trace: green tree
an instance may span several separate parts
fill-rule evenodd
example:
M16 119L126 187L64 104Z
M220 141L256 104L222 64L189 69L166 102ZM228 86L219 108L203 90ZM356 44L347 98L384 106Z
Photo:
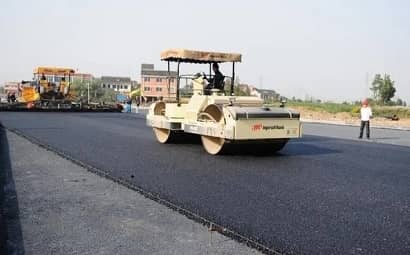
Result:
M382 104L389 104L394 96L396 91L394 84L395 82L391 79L390 75L386 74L385 74L383 78L380 74L376 74L374 79L372 83L371 91L373 92L374 99Z
M248 96L250 95L250 91L248 87L246 90L246 91L241 90L240 86L241 84L236 81L240 79L237 77L234 83L234 94L237 96ZM230 95L231 84L232 80L229 78L225 80L225 88L224 86L225 93L226 95Z
M399 98L397 99L395 104L399 106L403 106L403 102L404 103L402 99Z
M239 86L237 85L235 86L234 87L234 91L235 95L240 96L247 96L251 93L247 93L247 91L245 91L241 90Z
M97 102L102 101L103 98L106 99L112 98L111 97L111 93L107 91L110 89L104 90L106 89L101 88L101 80L99 79L94 79L90 81L73 80L75 81L72 84L70 89L74 91L74 93L78 100L86 101L88 96L88 87L89 89L90 102ZM110 95L106 96L107 92Z
M74 96L78 99L82 99L84 96L87 97L87 86L86 82L79 80L75 80L71 83L70 88L70 90Z
M114 90L112 89L102 89L103 93L101 97L97 98L99 99L98 101L107 103L112 102L116 102L116 94Z
M98 101L105 93L104 89L101 86L101 80L99 79L93 79L90 83L90 97L94 100Z

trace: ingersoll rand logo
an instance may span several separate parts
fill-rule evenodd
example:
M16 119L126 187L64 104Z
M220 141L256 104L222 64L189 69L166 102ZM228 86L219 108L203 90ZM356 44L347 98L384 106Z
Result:
M268 130L283 130L285 128L284 125L265 125L261 123L259 123L251 126L251 130L255 132L255 131Z

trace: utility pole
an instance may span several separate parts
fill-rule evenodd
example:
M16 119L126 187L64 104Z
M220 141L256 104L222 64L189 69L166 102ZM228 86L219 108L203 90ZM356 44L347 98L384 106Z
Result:
M87 82L87 102L89 105L90 101L89 103L90 97L90 84L91 83Z
M369 74L370 73L366 72L366 80L364 97L366 98L369 92L368 89L369 91Z
M262 89L263 89L263 77L261 74L259 77L259 88Z

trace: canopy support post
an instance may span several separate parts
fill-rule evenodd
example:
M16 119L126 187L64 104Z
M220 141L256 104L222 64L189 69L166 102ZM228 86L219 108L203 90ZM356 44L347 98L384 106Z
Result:
M170 87L171 89L170 83L171 79L170 66L170 62L169 60L167 61L168 65L168 98L171 98L170 93Z
M67 91L67 95L69 95L71 86L71 73L67 74L69 75L68 78L68 84ZM40 91L40 88L39 89ZM64 91L63 92L64 94Z
M178 58L177 67L177 88L176 93L177 105L180 106L180 94L178 93L180 93L179 89L180 91L180 77L179 73L180 67L180 61Z
M231 85L230 92L231 96L234 96L234 90L235 74L235 62L233 62L232 74Z

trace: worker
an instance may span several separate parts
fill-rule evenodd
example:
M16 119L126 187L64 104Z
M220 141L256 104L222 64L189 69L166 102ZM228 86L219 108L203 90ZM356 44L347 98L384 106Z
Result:
M14 92L13 92L10 97L10 101L13 103L17 102L16 101L16 96Z
M60 93L63 93L61 94L65 95L65 89L67 85L65 78L65 76L61 78L59 89L58 89Z
M48 92L49 88L49 86L48 82L44 73L43 73L40 80L40 93L43 93Z
M370 139L370 119L372 116L372 111L370 107L367 99L364 99L362 102L362 106L360 110L361 120L359 139L362 139L363 135L363 131L365 126L366 126L366 135L367 139Z
M216 89L223 90L224 88L224 75L220 72L218 63L213 63L212 68L214 72L214 77L210 78L206 78L206 79L209 83L205 88L205 95L210 95L210 90L212 89Z
M127 98L126 105L127 103L126 111L127 113L131 113L131 109L132 99L129 95Z

